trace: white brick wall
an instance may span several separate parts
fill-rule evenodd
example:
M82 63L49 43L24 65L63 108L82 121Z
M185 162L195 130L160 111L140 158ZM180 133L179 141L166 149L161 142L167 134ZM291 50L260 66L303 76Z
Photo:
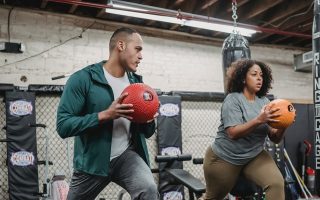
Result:
M51 77L76 71L89 64L108 58L108 42L112 32L91 29L82 34L82 38L75 39L35 57L16 63L15 62L42 52L80 34L83 29L74 24L80 25L82 21L75 18L69 18L64 16L35 13L14 9L11 15L11 41L25 43L26 51L22 54L16 54L0 53L0 83L12 83L19 86L25 86L31 84L64 84L66 79L52 81ZM143 60L138 70L140 74L144 76L144 81L153 87L166 91L174 90L223 92L223 79L221 63L221 46L213 46L176 41L152 37L143 36L144 41ZM251 48L252 58L266 62L271 65L274 77L274 89L270 92L280 98L312 100L312 74L293 71L293 54L302 52L290 50L252 46ZM8 9L0 8L0 41L7 41L7 23ZM28 78L27 82L19 81L22 74ZM5 65L10 63L16 64Z

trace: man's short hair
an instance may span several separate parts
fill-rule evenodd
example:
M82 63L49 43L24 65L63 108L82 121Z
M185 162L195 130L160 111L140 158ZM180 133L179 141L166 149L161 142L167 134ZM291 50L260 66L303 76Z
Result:
M110 39L109 46L109 50L110 52L115 48L116 44L119 39L124 39L133 34L133 33L137 33L140 34L137 31L131 28L122 27L122 28L117 29L112 35Z

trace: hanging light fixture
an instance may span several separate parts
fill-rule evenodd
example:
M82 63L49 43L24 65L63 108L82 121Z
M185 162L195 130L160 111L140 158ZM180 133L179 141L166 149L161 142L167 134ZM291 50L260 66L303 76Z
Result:
M105 10L107 13L138 18L157 21L164 22L197 28L215 31L221 32L232 33L234 30L234 26L230 25L231 24L226 24L210 21L210 19L204 19L204 16L199 16L191 14L179 12L177 13L176 11L149 6L122 1L116 0L110 0L108 4L112 6L111 8L106 8ZM256 30L239 27L238 26L237 31L242 35L250 37L253 34L257 32ZM178 17L181 16L186 16L184 17Z

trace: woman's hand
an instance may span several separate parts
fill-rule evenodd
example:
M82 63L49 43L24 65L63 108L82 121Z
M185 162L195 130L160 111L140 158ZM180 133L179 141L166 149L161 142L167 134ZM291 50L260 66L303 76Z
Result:
M270 131L268 135L271 141L275 143L279 143L282 139L284 135L284 133L286 129L286 128L277 129L273 128L270 127Z
M273 118L278 117L282 114L280 113L275 113L281 109L279 108L273 108L267 105L266 105L264 106L263 106L260 113L257 117L257 119L261 124L271 122L277 122L280 120L276 120Z

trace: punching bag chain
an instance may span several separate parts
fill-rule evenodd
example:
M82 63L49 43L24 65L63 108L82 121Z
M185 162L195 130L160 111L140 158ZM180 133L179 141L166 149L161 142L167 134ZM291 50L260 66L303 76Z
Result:
M234 31L233 29L234 33L237 26L237 19L238 17L236 12L237 10L237 4L236 0L233 0L232 3L232 9L233 13L232 16L234 23L233 22L234 27Z

